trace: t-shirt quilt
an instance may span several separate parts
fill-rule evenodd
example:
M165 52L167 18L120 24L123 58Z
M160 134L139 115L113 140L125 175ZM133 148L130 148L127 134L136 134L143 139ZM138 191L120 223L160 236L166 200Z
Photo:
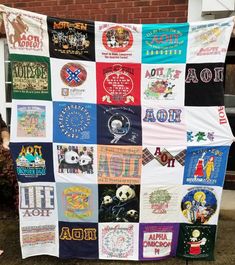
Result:
M158 24L125 24L50 17L1 5L10 55L13 91L11 133L11 149L19 184L20 241L23 258L38 255L50 255L62 258L103 259L112 260L158 260L176 256L191 259L213 260L214 247L223 185L229 150L233 137L225 111L223 99L224 87L224 63L230 37L234 25L233 17L203 22Z

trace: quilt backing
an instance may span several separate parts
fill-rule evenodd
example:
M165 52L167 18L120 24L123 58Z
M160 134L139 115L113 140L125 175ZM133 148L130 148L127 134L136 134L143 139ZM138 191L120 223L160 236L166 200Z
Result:
M20 193L19 213L20 219L20 239L23 258L46 254L63 258L138 260L157 260L177 255L188 259L213 259L213 253L223 184L229 149L233 136L226 116L223 99L224 63L233 24L233 17L210 21L173 24L123 24L51 17L17 9L1 6L10 55L13 91L11 133L11 149L18 178Z

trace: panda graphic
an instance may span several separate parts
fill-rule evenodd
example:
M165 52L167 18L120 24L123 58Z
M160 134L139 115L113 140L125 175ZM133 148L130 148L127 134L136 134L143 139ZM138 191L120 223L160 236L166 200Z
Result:
M90 152L88 152L86 147L83 147L83 151L79 152L79 153L75 151L77 150L66 149L64 150L64 154L62 159L59 164L59 171L63 173L77 173L81 172L82 173L93 174L93 154Z

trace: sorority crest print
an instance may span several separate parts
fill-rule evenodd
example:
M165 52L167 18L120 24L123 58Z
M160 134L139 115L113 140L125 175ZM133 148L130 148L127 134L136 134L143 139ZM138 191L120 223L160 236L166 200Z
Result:
M34 56L24 56L15 55L11 56L10 55L12 74L13 98L18 99L28 99L47 100L51 100L51 89L50 70L50 66L48 58L44 57Z
M98 105L97 113L98 117L97 122L97 126L98 130L97 131L99 136L98 141L99 144L116 145L141 145L142 142L140 114L140 106L127 106L129 107L114 106Z
M120 224L115 223L105 224L99 223L99 258L104 259L108 259L113 260L111 259L124 260L138 260L138 244L137 246L138 238L137 236L139 231L137 224L124 224L126 223Z
M139 252L139 260L159 260L171 256L175 256L178 237L179 225L174 223L162 224L154 223L152 224L140 224L140 228L139 235L140 239Z
M216 198L220 198L221 191L222 188L199 186L192 186L187 189L186 193L183 197L181 203L181 209L183 217L184 222L195 224L216 224L218 217L218 209L221 202Z
M149 24L143 25L142 30L142 63L155 63L159 64L170 63L186 63L187 38L188 32L188 27L189 27L188 23L179 23L177 24L163 24L159 25L155 24Z
M191 22L190 25L188 39L187 62L191 63L195 63L220 62L224 62L227 51L228 45L227 39L229 39L231 35L232 27L230 26L234 24L233 17L224 19L219 19L212 22Z
M97 185L86 184L66 183L57 183L56 186L57 190L58 202L58 213L59 221L78 222L98 222L98 189Z
M40 143L11 143L11 150L13 158L15 165L18 181L23 182L47 182L51 181L54 182L53 165L53 161L51 160L52 152L52 144L48 143L44 143L38 142Z
M71 101L92 103L96 103L96 83L94 82L94 78L96 70L95 68L96 66L94 62L84 61L78 61L64 60L52 58L50 60L51 66L53 70L52 81L52 94L53 100L62 101L67 101L65 100Z
M113 146L99 145L98 148L98 181L99 183L120 184L140 184L141 173L142 151L141 147L135 146L123 147L125 146Z
M213 249L214 249L216 232L216 226L214 225L196 225L184 224L180 224L179 241L178 240L177 256L186 258L199 259L214 260Z
M139 64L125 64L117 63L113 64L109 63L97 63L97 102L101 104L128 105L140 105L140 74L141 70Z
M187 148L185 164L184 179L184 184L204 185L213 186L223 186L224 179L222 174L226 169L227 162L229 150L229 146L212 146L210 147L189 147Z
M94 33L94 22L82 21L80 20L62 19L50 17L47 17L48 29L49 39L50 55L51 57L67 59L78 60L84 60L95 61Z
M159 65L155 64L149 65L151 64L142 64L142 75L141 92L142 100L143 104L149 104L153 105L158 103L161 104L179 105L179 106L184 104L184 93L185 71L185 64L176 64L172 65L168 64Z
M59 223L59 248L60 258L84 258L88 257L91 259L98 259L98 224L96 223L61 222Z
M22 10L6 7L4 7L5 11L3 14L4 18L5 29L8 41L8 45L10 53L34 55L47 56L49 55L48 46L48 38L47 31L46 16L26 11L20 11Z
M54 144L54 165L55 163L54 170L57 182L69 182L74 183L72 182L89 183L97 183L97 172L96 149L96 145L87 145L65 144Z
M53 137L55 142L84 143L89 144L96 143L96 118L95 120L96 114L96 105L92 104L79 103L59 102L54 102L53 110L54 112L54 127L55 128Z
M96 42L99 48L96 51L96 60L99 62L124 62L139 63L141 60L141 52L138 48L141 42L141 29L142 29L141 25L129 24L120 24L99 22L95 22L95 34Z

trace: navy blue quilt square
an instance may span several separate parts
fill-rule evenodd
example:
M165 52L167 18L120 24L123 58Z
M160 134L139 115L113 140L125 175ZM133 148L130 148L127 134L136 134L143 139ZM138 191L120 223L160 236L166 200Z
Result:
M97 105L97 126L98 144L117 145L142 145L141 116L141 106L131 106L127 107L121 106L115 106Z
M54 182L53 164L52 145L51 143L42 143L32 142L30 143L11 143L10 148L11 146L11 151L13 158L17 175L18 181L25 183L28 182Z
M59 248L60 258L81 258L98 259L98 223L83 223L59 222Z

